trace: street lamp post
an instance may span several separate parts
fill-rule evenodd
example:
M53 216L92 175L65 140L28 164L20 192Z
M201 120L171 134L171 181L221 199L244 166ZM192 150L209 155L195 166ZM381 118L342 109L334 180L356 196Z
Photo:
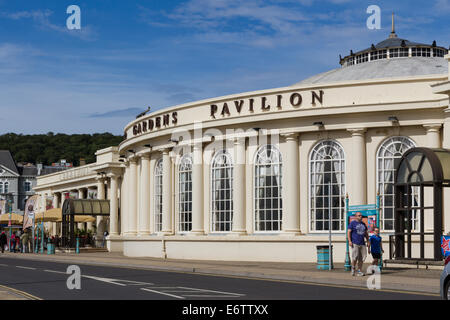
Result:
M12 210L12 200L10 199L8 199L9 211L9 220L8 224L9 230L9 251L12 252L11 250L12 246L11 240L12 234L11 218Z

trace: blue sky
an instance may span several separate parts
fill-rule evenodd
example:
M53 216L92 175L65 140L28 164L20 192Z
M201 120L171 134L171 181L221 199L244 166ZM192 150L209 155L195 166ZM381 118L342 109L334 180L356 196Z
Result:
M154 110L183 103L235 93L287 86L315 74L339 67L338 56L366 48L387 38L391 27L391 12L396 11L396 30L399 37L431 44L433 40L447 48L450 44L450 24L447 19L450 12L450 0L411 1L311 0L193 0L179 1L47 0L0 0L0 134L11 132L27 134L52 132L71 133L111 132L122 135L124 126L149 106ZM381 30L369 30L366 26L367 15L366 10L369 5L379 5L382 15ZM66 29L67 7L74 4L81 8L81 30Z

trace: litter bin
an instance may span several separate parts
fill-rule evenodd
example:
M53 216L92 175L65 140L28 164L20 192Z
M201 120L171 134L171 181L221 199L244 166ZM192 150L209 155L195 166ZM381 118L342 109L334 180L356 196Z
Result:
M47 246L47 254L54 254L53 248L53 244L52 243L48 243Z
M317 269L322 270L329 270L329 261L330 257L329 246L317 246ZM333 269L333 246L331 246L331 269Z

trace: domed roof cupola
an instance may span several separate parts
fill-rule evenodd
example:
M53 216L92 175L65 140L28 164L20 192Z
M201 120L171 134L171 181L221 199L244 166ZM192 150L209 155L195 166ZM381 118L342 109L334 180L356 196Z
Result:
M395 31L395 25L394 12L392 15L392 29L388 38L375 45L372 44L370 48L357 52L350 51L350 55L340 59L340 63L342 67L352 66L358 64L365 63L377 60L401 58L422 57L444 57L448 52L447 48L438 46L434 40L432 44L426 44L413 42L398 37Z

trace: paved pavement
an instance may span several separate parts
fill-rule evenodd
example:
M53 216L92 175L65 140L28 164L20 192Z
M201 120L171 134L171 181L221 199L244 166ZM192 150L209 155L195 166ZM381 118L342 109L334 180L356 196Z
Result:
M317 270L315 263L285 263L263 262L213 261L185 260L126 257L119 253L97 252L89 252L77 254L73 253L57 253L56 255L8 253L0 254L0 263L3 255L9 258L53 261L67 263L134 268L148 270L156 270L189 272L203 274L227 276L291 281L366 288L369 276L361 277L352 277L349 272L344 271L343 264L335 263L333 271L323 270ZM418 269L403 267L388 267L383 269L381 276L381 290L409 291L434 295L439 294L439 277L442 270ZM0 291L0 300L20 295L16 292L4 294ZM33 298L22 295L23 298ZM364 264L366 269L368 264Z

